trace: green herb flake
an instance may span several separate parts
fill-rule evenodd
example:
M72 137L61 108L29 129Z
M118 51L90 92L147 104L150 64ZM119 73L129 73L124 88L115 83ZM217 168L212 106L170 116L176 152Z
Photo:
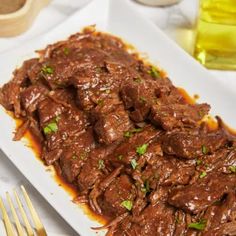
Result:
M118 155L117 158L118 160L122 160L123 159L123 155Z
M199 230L200 230L200 231L205 229L207 221L206 219L202 219L198 222L188 224L188 228Z
M208 154L208 148L204 145L202 145L202 152L204 155Z
M49 75L53 74L54 71L52 67L48 66L43 66L41 70L42 70L43 73Z
M50 123L45 127L43 128L44 134L49 134L55 132L53 133L57 132L58 128L58 127L56 122L52 122Z
M142 128L135 128L130 131L133 133L137 133L142 131Z
M80 156L79 156L81 160L85 160L87 158L88 154L89 153L85 151L81 153Z
M130 131L126 131L125 133L124 131L124 137L129 138L133 135L132 134Z
M143 156L146 152L148 145L149 144L144 144L136 148L136 153L141 156L142 154Z
M142 103L146 103L147 101L148 100L144 97L142 96L141 95L140 100Z
M134 159L133 158L130 162L131 165L133 169L137 169L136 168L138 165L136 160Z
M197 166L201 165L202 164L202 160L198 159L196 161Z
M133 202L130 200L124 200L121 204L121 206L125 208L130 211L131 211L131 210L133 206Z
M134 133L137 133L142 131L142 128L135 128L129 131L124 132L124 135L123 136L127 138L128 138L132 137Z
M160 71L158 71L158 69L156 67L152 66L150 70L147 72L154 78L161 78Z
M97 103L97 105L101 105L101 107L104 103L104 101L102 100L98 100Z
M204 171L200 173L202 174L199 175L200 180L201 179L207 176L207 173Z
M60 116L56 116L55 121L57 122L62 118Z
M65 47L63 50L63 53L67 56L68 55L70 51L69 48Z
M181 221L177 216L175 219L176 224L180 224L181 222Z
M147 179L144 183L144 185L141 189L142 192L146 193L150 192L150 189L149 182Z
M105 168L104 160L101 160L101 158L98 162L98 169L100 170Z
M137 78L136 79L135 77L134 82L139 83L143 82L141 81L143 80L139 77Z
M229 166L229 171L232 173L236 173L236 166Z

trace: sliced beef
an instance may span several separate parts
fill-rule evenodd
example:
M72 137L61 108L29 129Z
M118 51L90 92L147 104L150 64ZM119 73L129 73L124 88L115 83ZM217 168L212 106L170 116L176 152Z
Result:
M165 135L163 139L162 145L163 151L167 154L171 155L175 155L179 157L189 159L193 159L198 157L204 155L212 153L227 143L227 137L221 132L213 132L205 133L200 131L200 132L196 131L196 132L191 130L190 132L188 131L178 131L170 132L170 134Z
M172 235L174 234L175 226L175 224L174 209L162 203L153 206L149 205L143 212L140 216L133 219L132 220L133 224L131 226L130 230L128 231L130 235L138 235L142 236L151 235L161 236Z
M151 142L161 135L161 132L157 130L151 126L148 125L143 128L138 131L140 132L129 133L131 134L130 136L132 137L128 137L121 143L120 143L109 158L113 162L114 166L117 162L121 164L125 164L129 166L130 166L131 160L135 158L135 155L138 159L137 154L137 148L145 144L146 145L150 144ZM148 150L148 145L147 148Z
M25 110L29 113L30 113L34 112L37 108L39 103L46 98L46 94L48 93L48 89L46 87L39 84L35 85L33 85L27 88L20 94L21 102L22 105Z
M90 190L94 187L95 183L98 183L105 178L104 173L109 173L108 170L110 166L110 164L108 160L107 159L108 156L113 152L117 145L118 144L114 143L113 144L107 147L99 147L92 150L89 155L86 161L82 167L77 179L78 187L79 185L80 190L84 192L88 192ZM87 174L90 173L89 175Z
M196 214L200 212L208 207L215 202L221 200L223 195L233 190L236 186L236 175L227 175L216 173L212 173L203 178L199 178L194 184L174 189L170 193L168 199L168 203L187 212L191 213Z
M195 172L195 167L193 163L185 163L184 161L176 160L176 158L169 156L156 156L155 164L153 165L147 165L141 176L142 179L149 182L150 186L154 185L155 187L155 183L162 186L180 185L184 185L188 184Z
M128 211L128 209L124 206L124 202L130 202L130 204L133 204L135 196L135 192L134 187L131 181L129 176L125 175L122 175L119 177L114 181L112 183L106 190L103 195L99 200L100 205L103 213L109 216L117 216L122 214L123 213Z
M153 124L161 127L165 130L172 130L173 128L186 127L192 127L196 126L198 121L200 121L203 117L203 116L207 114L210 108L211 107L207 104L177 104L173 103L169 104L163 103L159 103L161 104L156 104L152 106L150 115L150 119Z
M127 109L131 109L130 115L131 119L137 122L143 121L147 116L149 113L151 106L156 103L157 99L158 98L165 95L168 95L173 88L171 83L166 77L165 79L161 78L157 80L149 79L135 78L132 80L130 80L122 85L121 90L121 97L123 101L125 106Z
M107 145L119 140L121 140L124 136L124 132L128 130L132 127L129 117L127 113L124 109L122 105L115 107L115 110L108 114L101 115L97 121L94 127L96 133L98 137L98 141L101 143L107 144Z
M226 224L224 223L235 221L236 219L236 197L235 192L229 192L222 201L217 201L214 205L209 207L202 218L207 219L207 224L205 229L204 230L206 233L206 235L211 235L209 234L213 232L217 229L218 230L225 227L220 224Z
M63 149L63 153L60 157L60 164L62 171L63 174L69 182L73 182L79 173L82 166L84 164L88 157L90 152L94 147L95 149L95 143L92 129L88 129L88 130L82 133L77 137L76 138L76 142L72 142L71 144L67 144Z

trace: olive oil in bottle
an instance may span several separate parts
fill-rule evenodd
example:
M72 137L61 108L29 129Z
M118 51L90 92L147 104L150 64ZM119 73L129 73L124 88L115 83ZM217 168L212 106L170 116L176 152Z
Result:
M217 69L221 69L236 70L236 0L200 0L200 9L197 30L197 35L194 54L195 58L199 60L202 64L209 68Z

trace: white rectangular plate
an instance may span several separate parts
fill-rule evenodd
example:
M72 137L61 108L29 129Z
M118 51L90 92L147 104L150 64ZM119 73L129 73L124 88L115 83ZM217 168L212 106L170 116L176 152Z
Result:
M169 76L175 85L186 89L192 95L197 93L200 97L199 102L207 102L212 105L211 115L219 114L231 127L236 128L236 111L235 106L236 98L236 94L234 90L226 87L219 81L211 75L200 65L173 42L169 39L153 24L147 20L139 16L139 14L130 7L129 0L95 0L85 8L78 12L53 30L39 38L30 41L20 47L15 49L10 52L0 55L0 84L2 85L10 80L12 71L26 59L34 56L34 50L42 48L51 43L64 39L70 35L79 31L85 26L93 24L97 24L97 29L108 32L121 37L126 41L135 46L140 52L148 54L151 61L167 71ZM54 208L81 236L104 235L104 232L97 233L89 228L92 226L97 226L98 223L89 219L83 212L81 208L71 202L71 198L55 181L51 173L47 171L40 161L36 159L31 149L27 148L22 142L13 142L12 140L15 123L13 119L7 115L3 108L0 108L0 114L1 118L0 127L0 147L15 165Z

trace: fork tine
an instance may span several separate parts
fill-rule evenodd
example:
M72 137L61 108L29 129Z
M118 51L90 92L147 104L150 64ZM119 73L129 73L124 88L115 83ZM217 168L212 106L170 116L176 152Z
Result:
M16 212L13 204L9 193L7 192L6 191L7 200L10 206L11 210L16 226L18 234L18 236L22 236L24 235L23 230L23 229L20 222Z
M3 203L2 199L0 197L0 207L2 212L3 218L3 219L5 226L7 234L7 236L14 236L12 225L10 221L6 210Z
M47 235L43 225L33 205L28 194L27 193L25 188L22 184L21 187L21 188L26 202L31 214L33 220L37 231L38 236L45 236Z
M21 213L21 215L25 224L26 229L28 236L32 236L34 235L32 227L31 227L26 214L24 210L21 202L16 191L17 190L14 190L14 194L18 205Z

